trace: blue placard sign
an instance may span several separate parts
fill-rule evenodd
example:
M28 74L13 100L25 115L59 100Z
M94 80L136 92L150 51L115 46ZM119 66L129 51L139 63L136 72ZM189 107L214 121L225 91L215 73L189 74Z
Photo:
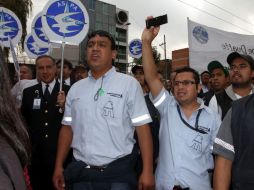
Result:
M43 12L42 22L44 30L50 41L55 42L64 42L68 44L72 44L77 45L84 39L88 32L89 28L89 17L87 11L82 3L78 0L51 0L45 5Z
M19 43L22 35L22 27L20 21L14 13L8 9L4 8L5 7L0 7L0 44L5 47L10 47L10 43L9 40L10 38L14 47Z
M34 38L34 39L39 45L43 47L43 46L47 47L49 46L49 42L50 42L44 31L42 24L42 18L41 20L42 16L41 17L42 13L42 12L41 12L37 14L33 20L32 24L32 28L31 33Z
M133 39L129 44L128 51L129 51L129 55L134 58L140 58L142 55L142 44L141 40L137 39Z
M24 47L25 51L30 58L34 58L34 59L38 57L39 56L49 54L49 48L47 47L40 47L39 44L37 44L35 40L31 34L30 34L26 36L24 43Z

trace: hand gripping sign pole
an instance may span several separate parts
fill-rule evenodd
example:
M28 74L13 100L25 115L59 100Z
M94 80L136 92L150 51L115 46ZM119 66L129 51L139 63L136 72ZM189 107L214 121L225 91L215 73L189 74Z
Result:
M85 38L88 32L89 28L89 17L87 11L82 3L78 0L53 0L48 2L44 8L43 13L42 20L42 24L45 32L50 41L50 42L61 43L61 58L62 58L61 62L60 87L60 91L62 90L63 74L64 52L65 46L66 44L75 45L79 45L81 41Z

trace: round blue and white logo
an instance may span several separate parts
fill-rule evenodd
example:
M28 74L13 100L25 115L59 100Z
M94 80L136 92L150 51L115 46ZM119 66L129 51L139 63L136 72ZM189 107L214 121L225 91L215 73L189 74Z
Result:
M193 35L198 42L202 44L206 44L208 41L209 40L208 33L204 27L200 26L196 26L193 30Z
M5 47L10 47L9 37L11 39L13 46L16 46L20 41L22 34L22 28L20 20L17 17L13 12L8 9L4 8L5 7L0 7L0 44L4 46Z
M134 39L129 43L128 52L129 50L129 55L134 58L138 58L137 59L141 57L142 55L142 43L140 39Z
M89 17L87 12L83 4L78 0L53 0L48 2L44 8L43 12L42 23L44 30L50 41L57 42L65 42L71 44L77 45L84 39L88 32L89 28Z
M39 44L37 44L35 40L31 34L28 34L25 39L24 43L24 47L25 51L29 57L34 59L38 57L39 56L49 54L49 47L40 47Z
M32 37L33 35L35 41L41 46L49 47L47 46L49 46L49 40L44 31L42 24L42 19L41 21L42 16L42 12L41 12L37 14L33 20L32 25L32 31L31 29Z

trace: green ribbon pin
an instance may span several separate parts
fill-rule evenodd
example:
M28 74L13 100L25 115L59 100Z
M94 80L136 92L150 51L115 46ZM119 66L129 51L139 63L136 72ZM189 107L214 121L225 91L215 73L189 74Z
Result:
M99 96L103 96L104 95L104 91L101 87L99 91Z

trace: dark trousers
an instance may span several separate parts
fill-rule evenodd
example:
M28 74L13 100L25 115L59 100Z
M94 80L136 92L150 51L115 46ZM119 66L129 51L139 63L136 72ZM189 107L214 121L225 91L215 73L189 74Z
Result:
M174 186L172 190L189 190L189 188L182 188L179 186Z
M72 188L72 190L132 190L129 185L130 184L124 183L93 183L85 182L81 182L79 183L75 183Z
M53 171L53 166L43 165L32 165L30 168L29 172L31 184L33 190L53 190L55 189L53 185L52 179Z
M117 159L108 165L104 169L94 168L86 168L87 164L81 161L73 160L67 167L64 172L66 186L66 190L125 190L131 190L136 189L137 183L136 172L135 174L134 168L138 154L135 148L132 153L122 158Z

